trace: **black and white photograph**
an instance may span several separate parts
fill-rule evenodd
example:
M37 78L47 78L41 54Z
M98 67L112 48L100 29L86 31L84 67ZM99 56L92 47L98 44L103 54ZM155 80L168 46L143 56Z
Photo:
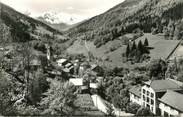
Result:
M166 117L183 117L183 0L0 0L0 116L50 116L61 117L65 116L74 117L143 117L149 116Z

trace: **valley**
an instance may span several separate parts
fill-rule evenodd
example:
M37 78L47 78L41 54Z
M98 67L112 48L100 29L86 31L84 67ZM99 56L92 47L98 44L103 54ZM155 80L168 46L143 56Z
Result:
M27 16L0 2L0 115L7 116L102 116L182 116L183 94L183 45L182 41L183 37L183 0L127 0L101 14L80 22L75 22L71 15L65 16L61 13L47 13L43 16L36 19ZM175 101L176 97L180 101Z

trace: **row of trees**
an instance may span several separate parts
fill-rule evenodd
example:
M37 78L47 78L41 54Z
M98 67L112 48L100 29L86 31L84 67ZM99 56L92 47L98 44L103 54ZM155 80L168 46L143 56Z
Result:
M144 56L143 55L151 53L149 51L148 45L149 47L149 44L147 39L146 37L144 44L143 44L141 40L137 43L139 44L137 46L135 40L131 46L130 43L127 45L126 51L125 55L126 53L127 60L132 60L138 62L142 62L144 60Z

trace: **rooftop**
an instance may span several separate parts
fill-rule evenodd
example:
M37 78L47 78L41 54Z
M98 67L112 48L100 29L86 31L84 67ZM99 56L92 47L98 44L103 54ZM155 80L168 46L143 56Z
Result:
M83 86L83 79L81 78L72 78L68 81L71 82L73 85L78 86Z
M92 70L96 68L98 66L96 64L92 64L91 67Z
M140 92L141 94L140 89L141 91L141 86L136 86L132 87L129 91L131 93L132 93L137 96L140 97Z
M38 66L41 65L41 61L37 60L38 59L33 59L30 63L30 65L34 66Z
M61 64L67 61L67 59L61 59L57 60L57 62Z
M174 91L178 90L182 90L182 88L181 88L183 85L179 83L178 83L172 79L167 79L163 80L157 80L145 82L145 84L149 86L153 89L156 91L154 92L160 92L170 90L176 90Z
M64 66L68 68L69 67L73 65L71 63L67 63L67 64Z
M168 105L175 109L179 110L179 111L183 112L183 94L178 93L173 91L168 90L164 96L160 99L158 100L161 101L163 103Z

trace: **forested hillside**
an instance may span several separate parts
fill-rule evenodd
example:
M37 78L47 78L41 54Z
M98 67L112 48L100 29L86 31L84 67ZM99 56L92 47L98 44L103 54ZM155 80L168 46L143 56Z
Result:
M34 49L45 53L45 48L46 50L45 44L46 44L50 43L55 51L55 53L59 53L64 50L65 50L66 46L70 46L64 43L70 39L70 38L66 36L63 35L63 33L56 29L55 29L48 25L40 21L34 19L30 17L25 15L18 12L12 8L2 3L0 3L0 26L1 30L0 35L4 37L1 38L1 47L3 44L3 40L9 46L11 46L11 44L19 45L20 44L28 42L31 42L31 47ZM6 35L2 33L6 32Z
M181 28L182 30L182 23L183 13L182 15L183 7L183 1L181 0L127 0L122 3L116 6L103 14L100 15L92 18L83 23L78 26L73 28L68 31L67 32L68 35L74 38L86 39L94 42L94 44L98 47L127 33L134 33L139 32L139 29L145 33L149 33L153 32L155 34L160 33L164 33L168 38L173 39L179 39L182 35Z
M11 34L13 37L14 41L27 41L25 40L20 40L24 37L20 37L22 36L26 33L27 33L31 34L32 38L36 39L37 36L44 35L51 35L53 33L57 34L62 35L62 33L41 22L27 16L16 11L8 6L4 5L5 4L0 3L1 7L1 13L0 11L1 16L2 17L0 17L4 24L10 27Z

